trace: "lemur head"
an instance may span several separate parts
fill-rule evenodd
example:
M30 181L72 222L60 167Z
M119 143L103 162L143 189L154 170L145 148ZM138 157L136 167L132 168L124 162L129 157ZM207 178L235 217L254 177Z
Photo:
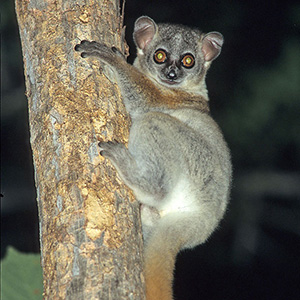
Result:
M136 20L133 35L135 43L137 47L137 57L135 61L135 66L148 76L160 83L169 87L183 87L194 86L204 81L205 75L212 61L220 54L223 41L223 36L217 32L212 32L205 34L198 30L189 28L181 25L161 24L157 25L150 17L142 16Z

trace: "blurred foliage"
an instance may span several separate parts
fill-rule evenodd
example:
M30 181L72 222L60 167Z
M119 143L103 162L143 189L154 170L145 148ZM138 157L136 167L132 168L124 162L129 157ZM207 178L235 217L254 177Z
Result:
M227 133L229 142L235 156L234 159L240 167L247 167L278 168L283 169L296 170L300 168L300 157L296 154L300 152L300 123L299 119L300 107L300 44L299 40L293 39L285 43L281 54L277 60L272 66L256 68L245 73L244 84L239 87L235 94L236 101L225 111L224 118L222 122Z
M9 247L7 253L7 254L1 263L2 275L2 283L1 292L3 300L35 300L42 299L43 286L42 283L42 270L40 264L40 254L25 254L17 251L11 247Z

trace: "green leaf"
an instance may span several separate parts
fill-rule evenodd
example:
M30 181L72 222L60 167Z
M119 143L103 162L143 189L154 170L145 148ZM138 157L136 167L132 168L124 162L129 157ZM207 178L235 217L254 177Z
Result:
M37 299L41 300L42 298L43 287L42 282L42 269L40 265L40 254L28 254L22 253L10 247L8 250L6 255L1 263L2 267L1 273L2 283L1 292L3 300L33 300Z

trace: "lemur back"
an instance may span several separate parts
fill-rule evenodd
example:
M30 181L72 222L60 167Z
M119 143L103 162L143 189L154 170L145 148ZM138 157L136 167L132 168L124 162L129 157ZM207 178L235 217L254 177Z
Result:
M218 225L224 214L228 201L231 178L231 165L229 151L218 126L210 116L208 102L208 95L205 82L206 73L211 63L220 53L223 42L223 36L217 32L205 33L179 25L162 24L158 25L148 17L141 17L136 21L133 35L137 48L137 57L133 66L128 64L118 50L95 42L84 41L74 49L82 52L82 57L95 56L109 66L121 91L126 108L132 118L128 148L117 142L100 142L100 154L111 160L123 181L131 188L141 205L141 213L145 246L145 271L147 300L173 300L172 291L173 274L177 252L185 248L190 248L205 242Z

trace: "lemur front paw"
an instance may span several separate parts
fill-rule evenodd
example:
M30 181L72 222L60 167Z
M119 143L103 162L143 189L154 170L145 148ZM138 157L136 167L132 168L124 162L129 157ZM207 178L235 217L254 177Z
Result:
M89 42L91 41L84 40L80 42L82 43L76 45L75 47L75 51L77 51L81 52L81 57L85 58L89 56L96 56L108 62L113 62L118 58L122 57L124 60L124 55L115 47L109 47L104 44L101 44L95 41Z

